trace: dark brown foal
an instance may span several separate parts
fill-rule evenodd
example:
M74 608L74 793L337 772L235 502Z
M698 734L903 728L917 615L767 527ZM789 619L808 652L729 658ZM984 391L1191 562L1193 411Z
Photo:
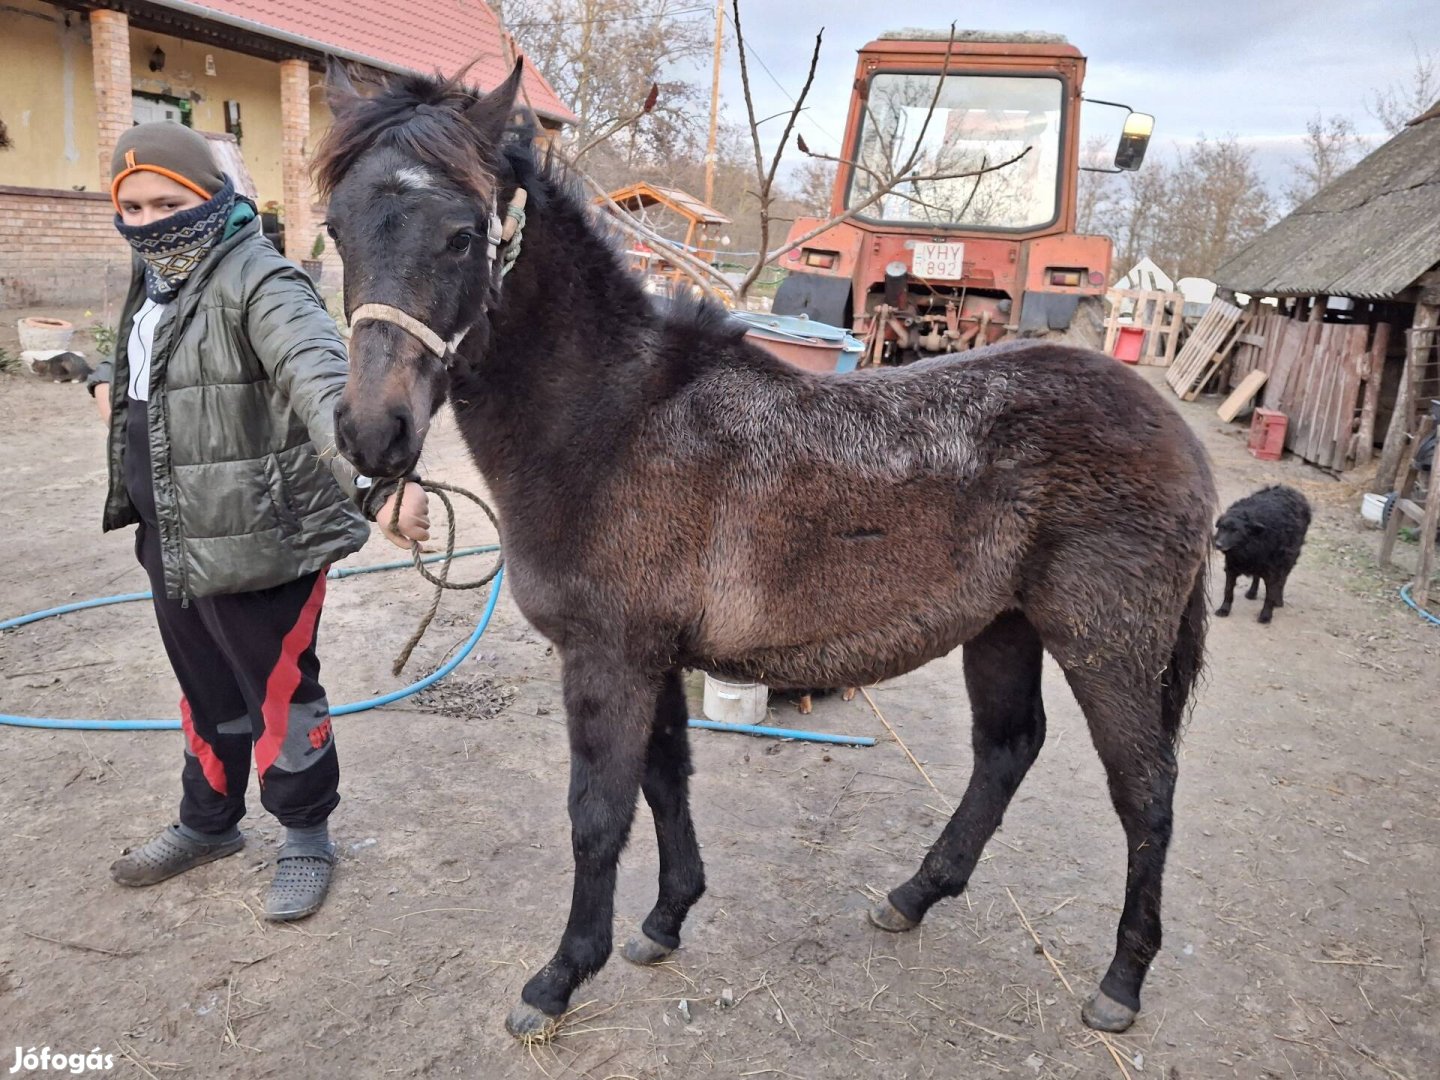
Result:
M512 594L527 620L555 644L562 663L571 756L569 803L575 875L569 918L553 958L528 981L507 1025L520 1038L548 1038L577 990L610 956L616 868L641 793L652 808L661 858L656 904L623 954L637 963L656 963L678 947L684 918L705 887L689 805L690 759L680 669L699 668L784 689L856 686L895 676L962 646L973 721L974 772L959 807L917 872L871 914L885 930L910 929L941 899L959 894L1046 737L1039 676L1045 651L1058 660L1085 714L1126 836L1129 864L1113 962L1082 1016L1093 1027L1121 1031L1137 1014L1143 980L1161 942L1161 883L1170 833L1178 735L1204 654L1205 568L1215 498L1203 449L1176 413L1139 377L1099 353L1025 341L897 368L822 377L791 368L749 344L721 311L657 311L579 197L522 133L504 134L515 81L479 99L456 83L406 76L363 98L340 86L318 168L346 264L346 305L394 314L356 324L337 433L341 450L369 475L400 475L415 466L433 410L446 398L499 510ZM522 252L505 277L511 247L486 243L522 189L528 199Z

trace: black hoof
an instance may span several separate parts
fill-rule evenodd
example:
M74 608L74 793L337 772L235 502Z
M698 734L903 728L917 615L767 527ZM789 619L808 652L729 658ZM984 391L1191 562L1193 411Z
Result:
M1269 614L1263 613L1257 617L1257 622L1263 624L1267 624L1271 622L1272 616Z
M1214 614L1218 617L1228 617L1231 610L1229 606L1223 606L1216 609Z
M1124 1032L1132 1025L1138 1013L1138 1009L1133 1009L1116 1001L1102 991L1098 991L1082 1008L1082 1019L1085 1025L1093 1029L1113 1033Z
M651 939L642 933L626 942L622 950L622 956L629 962L642 966L649 966L662 962L670 957L674 950Z
M554 1036L559 1024L559 1017L549 1016L533 1006L522 1001L511 1012L506 1021L506 1030L515 1038L526 1044L539 1044L549 1042Z
M901 913L888 899L870 907L867 914L870 922L879 929L895 933L905 932L913 929L919 924L917 920L913 920Z

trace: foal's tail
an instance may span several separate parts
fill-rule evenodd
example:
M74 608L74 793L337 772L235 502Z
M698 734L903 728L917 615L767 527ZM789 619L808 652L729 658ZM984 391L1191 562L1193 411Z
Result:
M1162 677L1162 724L1172 741L1178 741L1182 726L1192 702L1193 694L1204 664L1204 650L1209 611L1207 593L1208 559L1203 559L1196 573L1194 583L1180 622L1179 630L1168 665Z

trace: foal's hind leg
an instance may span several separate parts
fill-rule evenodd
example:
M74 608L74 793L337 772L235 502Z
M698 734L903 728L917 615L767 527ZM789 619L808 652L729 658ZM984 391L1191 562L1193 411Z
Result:
M937 900L958 895L965 887L987 841L998 826L1012 797L1045 741L1045 717L1040 690L1043 653L1039 636L1022 614L1015 612L1004 614L964 646L963 663L973 717L974 769L960 805L913 878L890 892L888 899L870 910L870 919L880 928L896 932L914 928Z
M626 666L620 658L596 651L565 653L563 678L571 756L569 806L575 872L570 916L555 955L524 985L521 1002L511 1011L506 1025L511 1034L528 1042L550 1038L575 989L604 965L612 949L612 920L617 864L632 822L656 709L656 685L648 677Z
M1162 940L1161 903L1163 871L1172 829L1172 801L1178 770L1172 733L1163 729L1160 681L1133 660L1102 661L1097 667L1089 659L1071 663L1060 661L1087 721L1107 774L1110 793L1127 838L1128 863L1124 906L1118 926L1116 952L1098 990L1081 1011L1086 1025L1106 1032L1127 1030L1139 1011L1141 986Z
M688 709L679 670L668 672L661 690L647 754L642 790L653 815L659 852L659 886L656 904L642 925L641 932L623 947L624 958L638 964L652 964L664 960L680 943L680 930L686 915L705 890L703 865L690 814L688 778L692 771L688 735Z

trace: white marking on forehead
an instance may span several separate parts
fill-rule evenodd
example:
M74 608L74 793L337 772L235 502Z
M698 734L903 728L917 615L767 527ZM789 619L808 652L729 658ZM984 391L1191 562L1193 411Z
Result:
M396 170L391 179L392 184L402 189L424 189L436 186L436 179L432 173L418 166L405 166Z

